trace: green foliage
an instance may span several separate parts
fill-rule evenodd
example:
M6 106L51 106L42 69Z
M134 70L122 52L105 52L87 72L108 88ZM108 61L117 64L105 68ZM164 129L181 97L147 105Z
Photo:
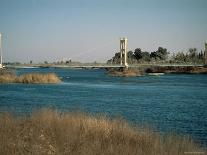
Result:
M150 53L148 52L142 52L142 59L145 61L150 61Z
M168 59L169 52L168 52L166 48L160 47L159 46L157 50L152 52L142 51L141 48L136 48L133 53L133 51L129 51L127 57L128 55L128 61L127 59L128 64L145 63L156 62L160 62L179 63L198 64L203 64L205 60L205 55L203 51L199 52L198 52L196 48L188 48L190 49L186 52L177 52L171 56L172 57ZM113 58L107 61L109 62L106 63L115 64L119 64L120 62L120 52L117 52Z
M136 48L134 53L135 57L137 60L142 59L142 52L140 48Z
M198 64L202 64L204 61L204 55L203 51L199 52L198 53L196 48L189 48L188 52L186 53L182 52L178 52L175 54L173 56L171 60L174 63L183 63Z
M168 53L166 48L159 47L157 51L153 52L150 54L150 58L157 60L166 60L167 58Z
M127 55L128 59L128 64L141 63L147 63L151 61L161 61L159 60L165 61L167 58L168 53L166 48L159 47L157 51L153 52L142 51L141 48L136 48L133 53L133 51L129 51ZM116 55L111 59L107 61L107 63L112 64L119 64L120 62L120 52L114 54Z
M128 57L128 62L129 64L133 64L137 62L137 60L135 56L133 51L129 51L127 55Z

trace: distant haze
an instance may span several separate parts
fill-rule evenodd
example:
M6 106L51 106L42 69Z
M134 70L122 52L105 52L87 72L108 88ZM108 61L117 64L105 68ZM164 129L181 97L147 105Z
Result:
M204 48L204 43L207 39L207 0L0 0L0 31L3 36L3 60L13 62L17 61L22 62L28 62L31 60L34 62L40 62L47 61L52 62L66 58L70 58L74 61L89 62L97 61L104 62L112 57L119 49L119 37L127 37L129 42L129 51L139 47L144 51L154 51L160 46L167 48L171 52L186 51L192 47L196 47L199 51Z

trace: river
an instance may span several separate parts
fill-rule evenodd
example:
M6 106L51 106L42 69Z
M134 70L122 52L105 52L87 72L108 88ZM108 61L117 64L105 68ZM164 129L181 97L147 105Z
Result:
M58 109L61 111L68 111L79 110L93 114L97 113L101 113L111 117L122 117L131 123L147 126L161 133L166 133L173 132L179 135L189 135L202 144L207 145L207 74L168 74L157 76L125 77L111 77L107 75L105 70L101 69L88 70L78 69L38 68L28 69L17 69L16 72L18 75L29 72L54 72L62 79L62 83L49 85L50 84L0 84L0 111L10 111L19 114L27 114L37 109L48 107Z

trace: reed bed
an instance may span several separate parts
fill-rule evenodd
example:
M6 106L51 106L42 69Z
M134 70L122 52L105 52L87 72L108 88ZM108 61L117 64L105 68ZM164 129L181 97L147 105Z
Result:
M0 83L22 83L26 84L39 83L44 83L42 84L47 83L57 83L61 82L61 81L58 76L54 73L29 73L18 76L15 76L17 75L13 72L9 71L4 70L6 71L1 70L3 71L0 71Z
M14 82L17 83L27 83L25 84L34 83L57 83L61 82L57 75L53 73L44 73L46 74L40 73L27 73L29 74L24 74L18 77L16 77Z
M0 154L9 155L22 155L26 154L43 155L65 155L69 154L74 155L183 155L194 152L205 154L204 153L201 148L194 143L190 138L184 137L180 137L173 135L169 135L161 136L149 130L136 128L131 126L125 121L121 119L112 119L102 116L92 116L82 113L62 113L52 110L41 110L30 115L32 116L18 118L11 115L11 113L2 113L0 116Z
M12 70L0 69L0 83L11 83L15 80L16 76L15 72Z

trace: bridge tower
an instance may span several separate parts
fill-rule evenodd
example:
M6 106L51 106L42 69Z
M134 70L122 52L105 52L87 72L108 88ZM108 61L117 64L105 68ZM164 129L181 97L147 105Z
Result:
M128 67L127 60L127 43L128 39L126 38L121 38L120 41L120 65L123 65L124 62L124 66L127 67Z
M3 68L2 55L2 34L0 32L0 69Z
M207 42L206 40L205 44L204 57L204 64L207 65Z

